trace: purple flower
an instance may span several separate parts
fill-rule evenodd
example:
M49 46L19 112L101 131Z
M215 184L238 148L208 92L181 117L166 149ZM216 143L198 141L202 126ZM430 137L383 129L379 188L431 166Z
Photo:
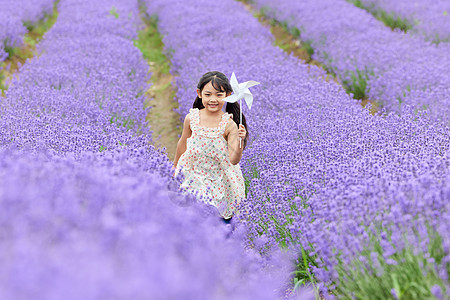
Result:
M442 290L440 286L439 285L435 285L431 287L431 292L433 295L435 297L440 300L443 299L444 299L443 296Z

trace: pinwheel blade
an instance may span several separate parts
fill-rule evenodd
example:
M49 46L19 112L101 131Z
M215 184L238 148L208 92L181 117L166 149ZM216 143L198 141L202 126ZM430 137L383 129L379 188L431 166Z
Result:
M239 85L236 77L234 72L233 71L230 81L230 83L234 93L237 94L239 94Z
M231 103L244 99L249 109L251 108L253 101L253 96L249 90L249 88L254 86L260 84L260 83L253 80L247 81L243 83L238 83L237 79L234 72L233 71L230 81L231 86L234 94L225 98L224 97L224 101Z
M239 88L243 89L247 89L249 88L257 85L261 83L251 80L240 84L239 83ZM241 86L242 84L242 88Z
M223 100L230 103L233 103L239 100L239 94L237 93L234 94L224 98Z
M246 93L244 97L246 103L249 109L251 109L251 108L253 101L253 95L249 92L250 93Z

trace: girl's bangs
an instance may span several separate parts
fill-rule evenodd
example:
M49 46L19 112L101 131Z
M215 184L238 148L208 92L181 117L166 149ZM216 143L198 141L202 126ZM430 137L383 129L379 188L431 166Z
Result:
M218 77L214 76L211 80L211 83L214 88L219 91L223 92L227 92L226 84L223 80Z

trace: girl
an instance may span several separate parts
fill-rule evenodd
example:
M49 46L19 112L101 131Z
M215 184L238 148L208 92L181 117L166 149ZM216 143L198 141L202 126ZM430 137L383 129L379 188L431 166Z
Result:
M239 164L243 150L247 143L248 134L246 130L247 124L243 114L242 119L243 124L239 125L240 108L238 103L226 103L225 114L222 110L225 103L223 99L231 94L232 88L227 77L221 72L214 71L203 74L197 86L197 97L194 102L193 107L185 117L182 135L178 143L174 162L175 176L181 171L185 177L181 187L193 193L197 192L202 196L201 200L216 207L224 221L228 223L235 212L238 205L245 196L245 190L244 181ZM239 147L239 138L241 138L243 147Z

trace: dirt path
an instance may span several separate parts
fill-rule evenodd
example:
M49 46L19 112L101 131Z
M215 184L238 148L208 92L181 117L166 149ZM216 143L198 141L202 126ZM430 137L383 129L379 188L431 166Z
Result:
M52 15L47 15L41 20L34 24L24 36L24 43L19 47L14 48L11 56L1 63L0 74L0 85L1 95L5 97L4 91L7 89L6 82L11 79L14 74L16 74L20 67L29 59L31 59L37 55L36 50L36 46L40 41L48 30L53 26L56 21L58 14L57 9L59 0L54 3Z
M172 110L178 107L178 103L174 100L175 92L173 88L173 78L171 74L163 74L151 66L151 69L153 73L152 78L153 83L151 87L146 93L149 100L148 105L152 106L147 118L153 132L154 145L160 148L165 148L169 159L173 161L176 153L176 148L179 137L178 135L181 134L183 125L179 119L180 115Z
M138 38L134 43L141 51L144 57L148 62L152 74L151 79L151 87L146 93L147 98L146 107L151 106L149 113L146 118L153 132L152 136L154 145L159 148L164 149L170 160L174 160L177 144L182 131L182 124L179 114L173 111L179 106L175 99L176 93L174 79L170 72L170 61L163 53L164 46L161 36L158 31L158 18L154 16L149 16L145 6L141 3L140 11L142 19L146 27L138 33Z
M338 84L342 85L334 74L330 73L327 69L325 65L318 61L313 59L312 58L310 53L312 49L307 43L291 33L278 22L265 16L264 14L259 11L247 0L237 0L256 18L257 18L260 23L269 28L275 39L275 45L287 52L304 61L309 65L314 65L323 68L327 73L326 81L333 81ZM370 111L374 115L379 109L379 104L366 98L360 100L361 107L365 107L369 103L371 103L372 107Z

